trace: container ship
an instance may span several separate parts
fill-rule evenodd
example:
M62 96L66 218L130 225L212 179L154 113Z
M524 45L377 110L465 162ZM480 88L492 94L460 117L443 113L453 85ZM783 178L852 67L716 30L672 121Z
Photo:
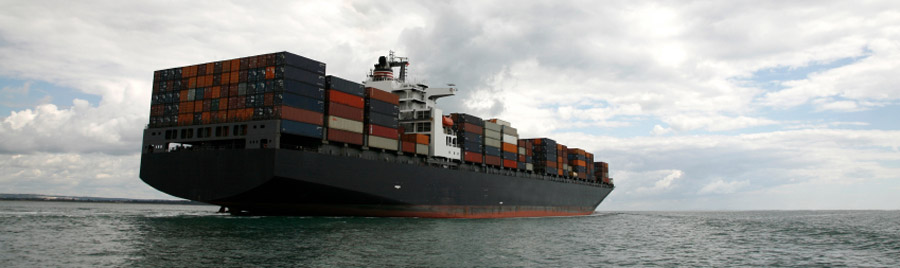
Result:
M406 81L408 59L390 54L380 58L361 83L326 74L326 63L287 52L278 52L155 71L154 75L149 123L144 130L140 177L148 185L173 196L221 206L232 214L251 215L363 216L384 217L478 218L565 216L591 214L614 188L607 163L595 160L593 154L581 149L568 147L549 138L521 138L511 123L500 119L485 119L466 113L444 113L436 104L437 100L456 95L455 84L439 88Z

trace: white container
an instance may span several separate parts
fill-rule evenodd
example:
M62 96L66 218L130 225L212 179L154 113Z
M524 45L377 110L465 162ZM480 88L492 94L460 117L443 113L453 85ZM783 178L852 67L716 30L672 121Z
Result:
M500 140L487 138L485 139L484 140L484 145L493 147L500 148L502 149L502 145Z
M428 155L429 153L429 145L423 144L416 144L416 152L417 154Z
M368 135L368 146L372 148L377 148L396 151L398 148L398 140L394 140L376 136Z
M517 136L507 135L504 134L502 140L504 142L512 144L517 144L518 142L518 138Z
M487 129L485 129L484 134L486 138L490 138L498 140L501 140L502 138L501 132Z
M330 128L352 132L362 134L364 126L362 122L358 121L351 120L340 117L334 116L328 116L327 121L327 126ZM396 151L396 145L394 149Z
M485 121L484 124L485 124L484 128L487 130L488 129L493 130L499 132L502 130L501 126L497 124L491 122Z

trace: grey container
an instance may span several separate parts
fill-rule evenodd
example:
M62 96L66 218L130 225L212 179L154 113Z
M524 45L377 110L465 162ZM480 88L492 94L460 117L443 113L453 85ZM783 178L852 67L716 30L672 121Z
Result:
M500 132L502 130L501 125L486 121L484 123L484 128L487 130L492 130Z

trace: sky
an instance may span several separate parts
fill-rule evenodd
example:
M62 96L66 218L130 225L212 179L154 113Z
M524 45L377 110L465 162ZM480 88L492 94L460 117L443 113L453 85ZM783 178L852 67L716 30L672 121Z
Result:
M445 113L458 112L510 121L522 138L550 137L567 146L586 149L608 164L617 188L597 210L701 210L900 209L900 29L900 1L390 1L185 1L0 1L0 153L0 193L28 193L112 197L174 199L144 184L138 177L142 131L148 122L151 86L154 70L286 50L327 63L327 73L362 82L378 57L391 51L410 58L410 80L436 86L454 83L459 90L457 96L438 100Z

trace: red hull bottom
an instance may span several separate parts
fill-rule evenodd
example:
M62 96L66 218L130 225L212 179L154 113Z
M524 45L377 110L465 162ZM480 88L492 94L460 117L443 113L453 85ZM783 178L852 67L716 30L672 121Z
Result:
M589 207L557 207L535 206L445 206L415 205L301 205L279 204L252 204L214 203L218 205L229 207L232 214L244 214L243 211L252 211L252 215L285 215L308 216L349 216L372 217L408 217L431 218L501 218L534 217L573 216L591 215L594 211Z

